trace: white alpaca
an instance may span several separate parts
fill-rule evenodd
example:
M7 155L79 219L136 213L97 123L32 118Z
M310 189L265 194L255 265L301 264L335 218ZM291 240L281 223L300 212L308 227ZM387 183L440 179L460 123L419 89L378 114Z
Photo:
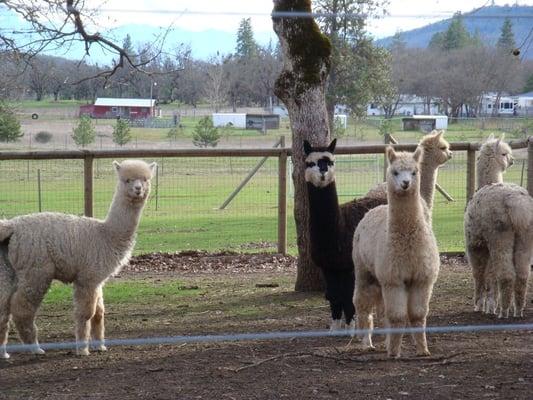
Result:
M485 277L488 271L489 251L485 240L476 235L475 228L471 226L475 211L475 204L470 201L465 212L464 228L465 234L466 254L473 272L474 284L474 307L475 311L481 310L487 313L492 312L496 313L496 300L494 292L494 286L491 288ZM498 140L491 134L483 144L480 149L479 155L476 164L476 181L478 190L490 184L503 182L503 173L513 164L514 160L511 148L503 141L504 133Z
M476 312L481 308L485 312L496 312L499 304L499 318L508 317L512 300L514 295L514 317L523 317L531 260L533 256L533 199L524 188L513 184L498 183L484 186L477 192L469 203L465 215L465 239L469 262L472 266L475 283L474 303Z
M150 181L154 173L156 164L137 160L126 160L121 163L113 162L118 176L118 182L111 206L105 220L54 213L37 213L0 221L0 242L5 244L0 250L8 253L4 265L0 265L4 272L0 273L0 358L8 358L6 351L8 320L10 314L24 344L33 344L33 352L39 354L45 353L38 344L35 314L53 279L74 284L74 293L77 351L80 355L89 355L88 341L90 335L101 344L97 350L106 350L104 343L104 308L102 288L106 280L128 262L135 243L136 232L144 206L150 190ZM3 280L2 274L6 276L14 275L14 279Z
M387 326L394 328L404 327L407 322L413 327L425 328L433 285L437 278L440 262L435 238L432 229L426 202L421 198L419 173L422 150L420 146L414 153L397 153L389 146L386 151L389 162L387 173L388 205L376 207L368 212L358 226L354 234L353 257L356 274L355 302L357 313L358 329L373 329L373 311L383 305ZM388 356L399 357L403 334L389 334L387 338ZM429 355L425 332L414 333L417 355ZM363 337L363 347L373 348L370 332Z
M480 149L479 155L476 164L476 172L477 190L481 189L483 186L494 183L499 183L503 182L503 174L508 167L513 165L514 159L512 155L512 151L508 144L504 142L504 135L503 133L499 139L495 139L492 133L483 144Z

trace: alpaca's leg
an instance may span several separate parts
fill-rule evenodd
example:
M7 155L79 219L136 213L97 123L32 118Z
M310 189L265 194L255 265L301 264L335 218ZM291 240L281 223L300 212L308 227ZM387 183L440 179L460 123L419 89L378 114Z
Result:
M531 266L530 268L531 259L533 252L533 242L519 238L516 243L514 253L515 251L514 257L515 271L516 277L514 289L514 317L523 317L526 300L527 287Z
M508 317L512 297L515 278L515 272L513 262L514 232L510 231L499 232L498 236L489 241L490 257L490 266L496 279L497 284L499 309L499 318ZM491 278L489 284L494 281Z
M323 272L325 283L325 296L330 305L331 315L332 321L329 330L334 331L342 329L342 305L341 292L342 280L339 271L325 269Z
M402 286L387 286L382 288L384 303L384 311L388 327L393 329L404 328L407 320L407 306L408 298L406 289ZM403 333L392 333L387 335L387 349L389 357L398 358L400 355Z
M89 347L88 343L91 324L91 320L95 314L97 300L98 296L97 289L84 287L77 284L74 285L74 302L75 310L76 332L76 337L77 355L89 355Z
M364 330L367 332L362 335L362 345L363 349L375 349L372 342L373 318L372 312L374 308L372 292L373 290L372 286L364 282L357 282L354 296L357 315L357 326L359 330Z
M21 339L24 344L32 344L32 352L35 354L44 354L44 350L39 347L37 336L37 328L35 324L35 315L51 283L51 278L44 274L38 274L35 267L28 270L32 271L32 276L20 278L18 282L17 287L11 298L10 307L12 318ZM46 270L42 267L41 271Z
M102 287L97 288L97 299L96 304L95 313L91 320L91 333L94 340L99 342L99 344L96 348L96 350L101 351L106 351L107 349L104 343L104 315L105 311L103 299Z
M468 260L472 270L474 281L474 311L482 311L485 307L485 274L489 257L488 249L484 247L469 247L467 249Z
M6 350L6 346L8 337L8 333L10 312L10 299L14 289L13 285L14 285L12 278L4 265L0 265L0 359L6 359L10 357Z
M343 310L345 318L347 328L352 336L354 335L355 327L355 322L354 318L355 312L355 308L353 300L354 296L355 286L355 275L353 269L345 273L345 277L343 287Z
M408 316L411 327L425 329L426 325L426 319L429 308L429 301L431 296L432 288L431 283L423 286L414 286L409 289L408 298ZM421 332L413 333L413 336L416 348L417 355L422 356L427 356L431 354L428 349L425 331Z

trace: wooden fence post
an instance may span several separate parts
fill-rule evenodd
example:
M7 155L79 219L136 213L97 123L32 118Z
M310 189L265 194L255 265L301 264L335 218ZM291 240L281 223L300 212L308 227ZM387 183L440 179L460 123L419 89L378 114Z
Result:
M284 151L281 152L278 159L278 253L285 255L287 251L287 157L287 152L285 149L285 137L281 135L280 142L280 146Z
M528 190L530 196L533 196L533 136L528 137L527 150L527 192Z
M89 217L93 217L93 160L93 156L86 156L84 159L84 212L85 216Z
M467 168L466 175L467 173L466 187L467 203L471 200L475 192L476 178L476 151L470 148L467 152Z

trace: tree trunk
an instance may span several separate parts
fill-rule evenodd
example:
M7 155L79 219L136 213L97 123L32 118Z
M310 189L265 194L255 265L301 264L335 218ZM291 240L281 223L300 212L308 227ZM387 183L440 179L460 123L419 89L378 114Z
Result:
M313 263L310 256L309 211L306 183L304 177L305 167L303 145L304 138L315 146L327 146L330 137L325 98L325 84L330 65L331 45L327 37L322 34L313 18L286 18L273 16L274 30L278 36L283 52L284 63L283 68L276 82L275 93L283 102L287 108L291 124L292 144L293 179L295 192L294 209L299 257L297 267L297 277L295 290L302 291L321 290L323 286L320 277L320 271ZM274 0L274 13L291 11L302 12L311 12L311 0Z

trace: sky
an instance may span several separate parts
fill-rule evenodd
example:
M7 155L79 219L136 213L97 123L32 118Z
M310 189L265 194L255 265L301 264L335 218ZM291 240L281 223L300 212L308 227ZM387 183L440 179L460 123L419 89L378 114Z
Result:
M170 25L192 31L204 31L210 29L215 29L235 33L242 18L251 17L254 33L272 32L272 24L269 14L272 10L273 2L268 0L233 0L229 1L211 0L180 0L171 2L167 0L145 0L132 2L131 0L89 0L88 3L100 6L102 12L98 23L105 28L131 23L152 25L158 27L166 27ZM371 21L369 31L375 38L379 38L392 35L399 30L405 31L423 26L450 17L457 11L467 12L475 8L491 4L493 0L391 0L387 9L389 16L378 20ZM495 5L515 4L514 0L494 0ZM517 0L519 5L533 5L533 0Z

